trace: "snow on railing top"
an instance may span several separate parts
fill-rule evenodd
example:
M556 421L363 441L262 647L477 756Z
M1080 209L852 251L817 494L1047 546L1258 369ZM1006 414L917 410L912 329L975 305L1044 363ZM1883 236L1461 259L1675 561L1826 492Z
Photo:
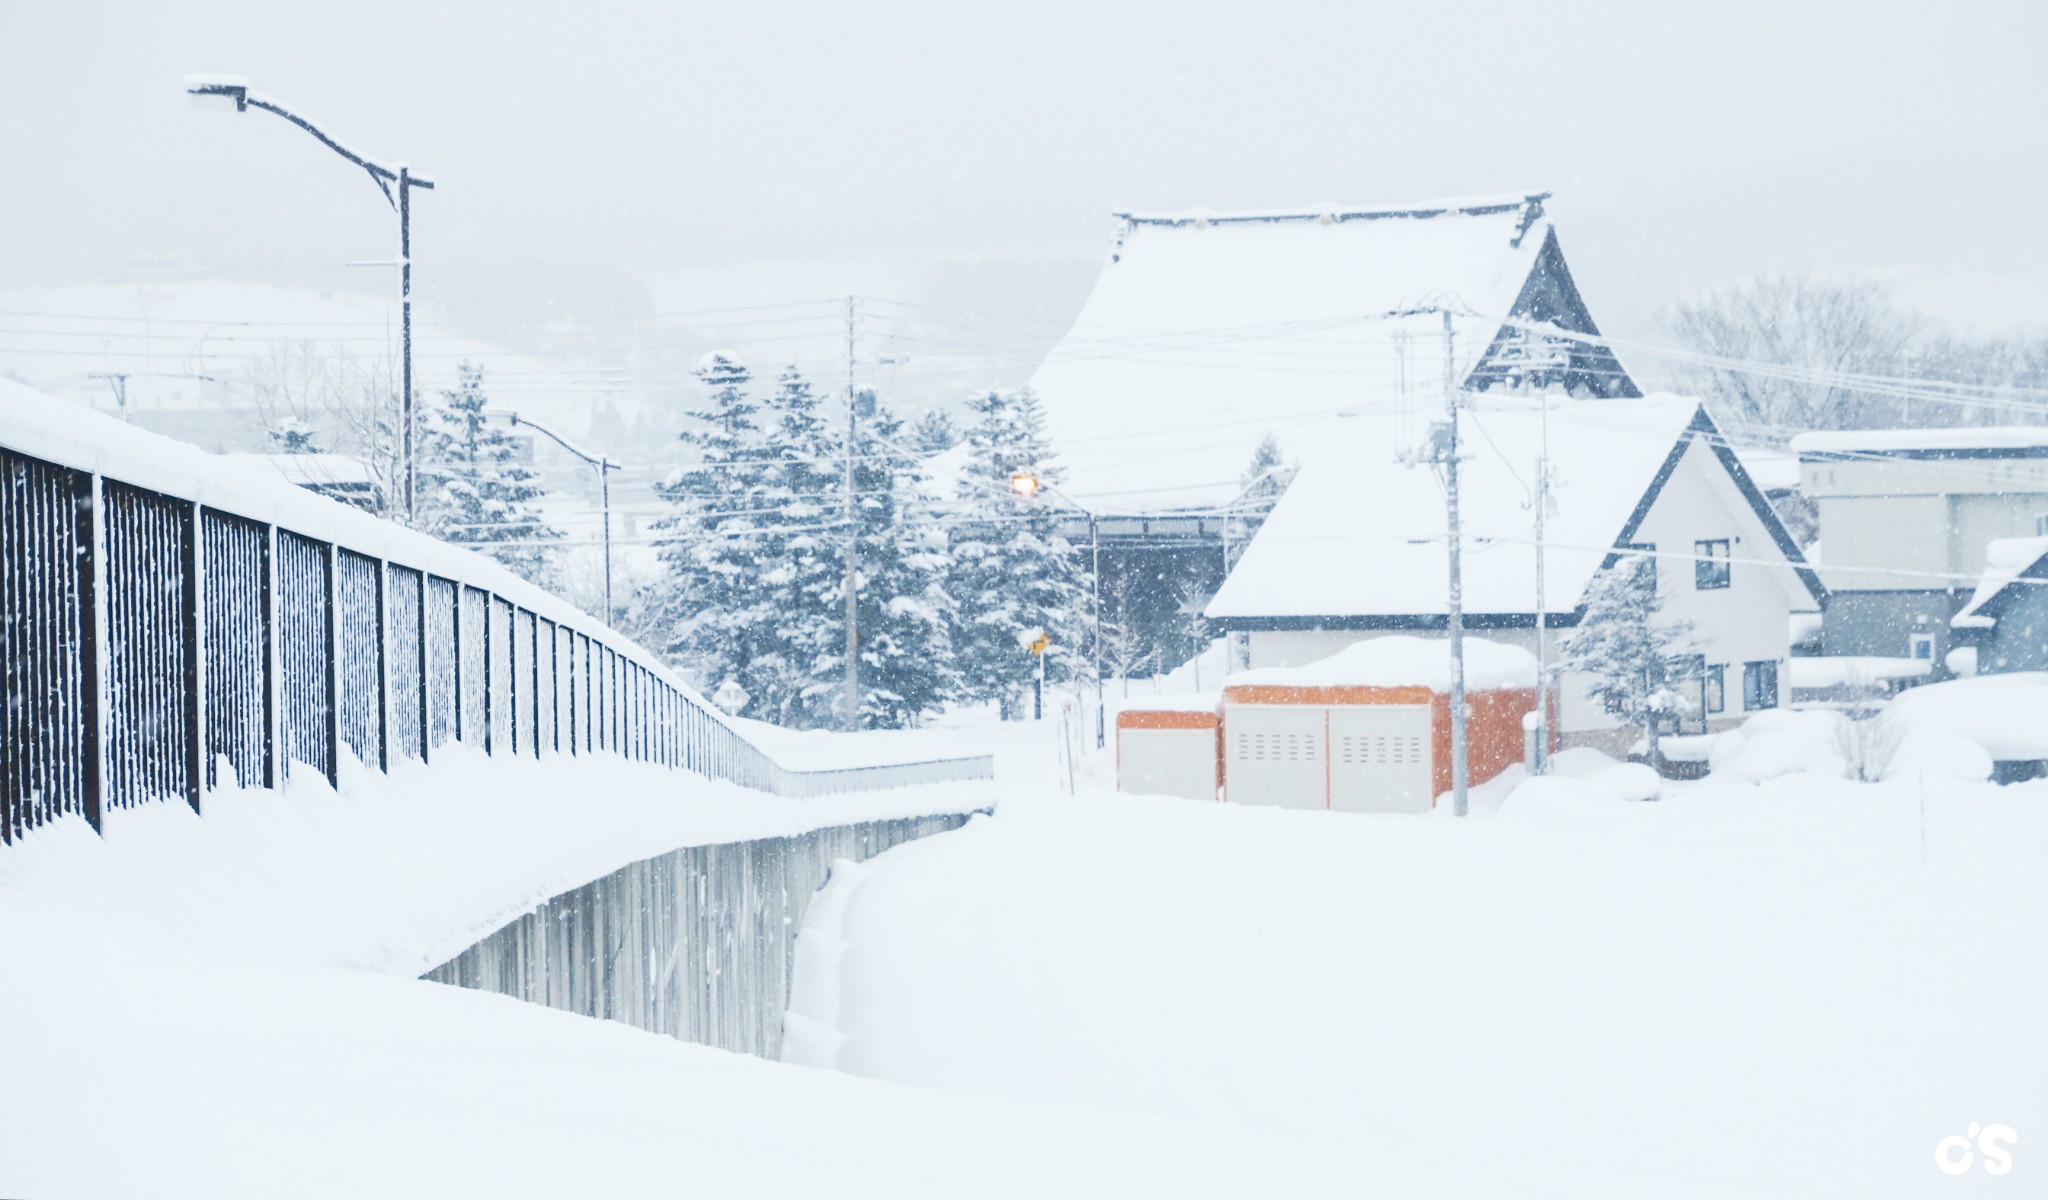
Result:
M275 473L231 456L219 456L16 383L0 379L0 448L196 503L229 514L278 526L302 535L492 592L546 619L575 628L646 669L685 694L721 724L733 729L725 714L649 652L593 616L523 578L489 557L398 525L296 486Z

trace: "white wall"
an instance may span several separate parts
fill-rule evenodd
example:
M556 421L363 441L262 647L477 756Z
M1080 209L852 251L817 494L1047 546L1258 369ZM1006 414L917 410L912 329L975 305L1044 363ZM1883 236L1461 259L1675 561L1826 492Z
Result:
M1758 519L1707 445L1693 442L1632 540L1657 546L1659 591L1667 616L1692 620L1706 663L1724 665L1727 703L1723 715L1740 715L1743 666L1746 661L1784 661L1789 655L1789 615L1794 607L1810 608L1813 600L1783 558L1763 521ZM1724 589L1698 590L1692 559L1695 541L1724 538L1731 541L1730 584ZM1781 704L1786 698L1788 685L1781 666L1779 692ZM1575 728L1568 712L1563 724L1566 729Z

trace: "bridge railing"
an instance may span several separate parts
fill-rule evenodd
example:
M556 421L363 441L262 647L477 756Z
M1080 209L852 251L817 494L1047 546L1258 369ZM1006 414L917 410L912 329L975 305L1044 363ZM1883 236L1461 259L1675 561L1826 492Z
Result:
M650 654L588 615L485 558L306 492L282 479L228 476L213 455L0 380L0 654L4 656L4 704L0 704L0 841L10 842L58 816L81 814L97 829L106 809L174 799L199 807L205 790L223 781L275 787L302 771L335 780L343 754L380 769L462 742L494 755L613 753L795 797L993 776L987 756L806 772L783 768Z

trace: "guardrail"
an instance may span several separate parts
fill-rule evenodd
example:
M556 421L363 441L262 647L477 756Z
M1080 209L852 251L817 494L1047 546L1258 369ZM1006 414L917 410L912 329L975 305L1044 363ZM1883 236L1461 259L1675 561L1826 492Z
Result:
M774 1059L780 1057L797 941L809 906L837 859L863 860L909 840L960 828L972 814L960 812L875 820L741 842L691 846L637 862L545 901L422 976L427 980L494 993L720 1048Z
M993 776L987 756L809 772L785 769L733 728L715 708L643 649L493 561L306 492L282 479L226 477L214 455L0 380L0 654L5 658L0 713L0 843L63 815L80 815L99 829L105 809L180 798L195 808L225 768L241 783L275 787L304 770L335 780L344 753L380 770L459 740L495 755L615 753L795 797Z

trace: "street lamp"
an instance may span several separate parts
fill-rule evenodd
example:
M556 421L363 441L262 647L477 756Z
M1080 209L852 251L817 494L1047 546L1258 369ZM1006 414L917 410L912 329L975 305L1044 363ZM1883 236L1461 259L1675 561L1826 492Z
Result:
M402 344L401 450L404 511L409 522L415 515L415 444L411 316L410 191L415 188L433 189L433 180L412 174L404 163L389 167L365 157L274 100L250 90L245 77L225 75L187 75L183 85L197 108L242 112L252 107L273 113L302 128L343 157L366 171L398 214L400 226L400 256L397 262L401 272Z
M513 412L508 414L512 427L524 425L544 435L568 452L596 468L600 476L603 519L603 565L605 620L608 625L615 624L612 594L612 527L609 497L609 472L621 466L603 456L589 453L546 426Z
M1102 749L1106 744L1106 726L1103 704L1104 693L1103 682L1102 607L1098 515L1095 510L1080 504L1032 471L1022 470L1012 474L1009 482L1011 491L1024 499L1035 499L1041 491L1055 495L1088 518L1091 555L1092 611L1097 728L1097 748Z

